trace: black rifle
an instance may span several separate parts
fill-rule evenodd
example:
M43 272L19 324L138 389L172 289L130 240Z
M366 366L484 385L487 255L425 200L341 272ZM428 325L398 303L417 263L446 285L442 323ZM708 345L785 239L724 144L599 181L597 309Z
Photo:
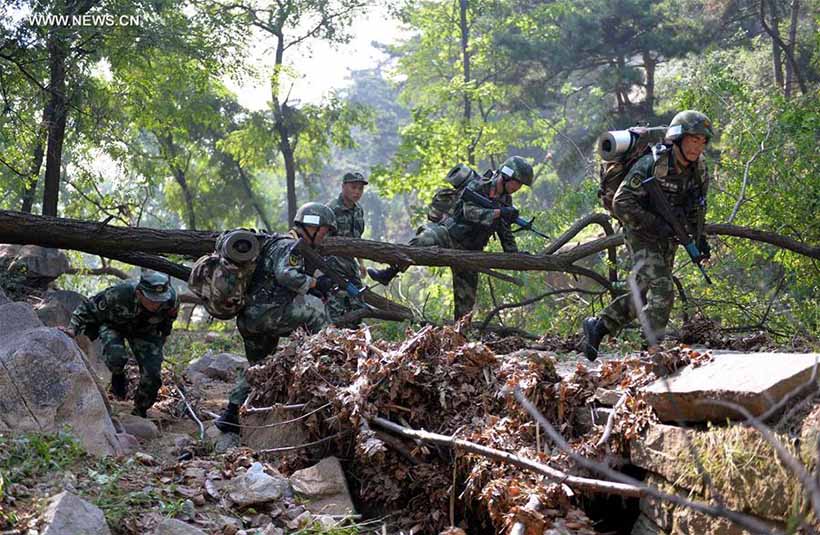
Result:
M703 257L694 240L687 231L683 223L675 216L667 198L661 189L655 177L650 177L642 181L642 184L649 195L653 207L658 213L671 227L678 241L683 245L692 261L700 270L705 280L708 284L712 284L712 282L702 265Z
M297 242L295 248L312 264L316 266L326 275L330 277L339 288L343 288L351 298L358 296L366 290L366 287L360 288L339 273L327 263L321 255L301 238Z
M478 205L484 208L493 209L499 209L501 205L475 191L468 188L464 188L462 194L462 198L468 201ZM551 239L550 237L533 228L534 217L528 221L519 216L513 222L521 227L513 231L527 230L547 240Z

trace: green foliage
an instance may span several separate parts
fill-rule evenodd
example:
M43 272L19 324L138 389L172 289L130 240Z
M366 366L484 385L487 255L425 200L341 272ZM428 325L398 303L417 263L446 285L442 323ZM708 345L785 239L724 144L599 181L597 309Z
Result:
M89 468L87 475L88 479L94 482L95 486L92 492L92 503L102 510L109 525L114 526L120 525L123 519L138 512L151 510L155 507L164 503L154 488L148 487L138 490L131 490L127 485L123 485L123 477L138 466L131 457L124 462L111 460L107 458L102 460L93 467Z
M38 478L50 473L59 472L84 457L85 452L72 434L68 430L53 434L29 433L15 437L0 435L0 480L4 481L6 486L16 483L23 483L34 477ZM2 486L0 483L0 497L2 494Z

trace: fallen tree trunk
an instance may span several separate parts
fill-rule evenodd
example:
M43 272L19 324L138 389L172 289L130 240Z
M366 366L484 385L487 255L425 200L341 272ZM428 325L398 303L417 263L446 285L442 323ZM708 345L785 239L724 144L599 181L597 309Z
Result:
M0 211L0 243L33 244L41 246L79 250L112 258L114 254L131 253L135 251L157 254L174 254L192 257L197 257L212 251L218 232L116 227L92 222L7 211ZM349 238L336 237L327 239L321 246L322 254L365 258L384 263L406 265L455 266L468 269L508 269L522 271L559 271L587 275L582 268L572 265L577 261L623 243L623 234L615 234L582 244L563 252L544 255L532 255L521 253L490 253L426 247L416 247ZM769 244L815 259L820 259L820 246L808 244L771 232L723 224L705 225L706 234L731 236Z

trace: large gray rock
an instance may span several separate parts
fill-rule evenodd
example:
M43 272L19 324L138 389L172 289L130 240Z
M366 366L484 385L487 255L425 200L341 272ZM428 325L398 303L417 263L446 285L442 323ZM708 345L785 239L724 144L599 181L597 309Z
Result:
M154 535L207 535L205 532L191 525L176 519L165 518L154 530Z
M326 457L314 466L294 472L290 479L294 492L311 500L304 506L313 513L328 515L343 515L356 514L344 474L339 460L335 457Z
M242 430L242 444L256 450L286 447L299 445L310 441L309 434L304 424L304 419L283 425L272 425L294 419L298 414L291 410L277 409L271 411L250 413L242 416L242 424L250 426Z
M238 371L247 369L248 365L247 360L243 357L229 353L219 353L207 352L202 356L192 361L186 369L186 374L190 380L196 379L198 374L209 378L224 381L234 381Z
M31 308L20 302L0 306L0 429L18 432L56 432L68 425L89 453L100 456L119 454L120 447L103 395L91 374L76 343L65 334L55 329L43 327Z
M67 311L71 314L76 308L87 299L80 293L68 290L51 290L47 292L45 299L47 303L56 302L62 304Z
M13 255L13 259L9 266L9 270L18 270L24 272L27 279L32 280L38 280L46 283L59 277L70 269L70 264L65 254L58 249L40 247L35 245L16 246L12 245L5 245L0 252L0 256L9 257Z
M110 531L102 511L92 504L68 492L62 492L51 499L43 515L44 528L41 535L110 535Z
M12 302L6 304L0 305L0 339L10 335L43 326L42 322L37 316L35 312L31 306L25 303L19 302Z
M243 474L227 482L224 489L227 493L227 497L234 503L241 507L278 500L287 494L290 490L290 485L287 478L280 476L271 476L265 473L261 463L256 462Z
M46 326L53 327L67 327L70 323L71 315L61 303L56 301L51 301L38 306L35 310L38 317Z
M662 422L676 422L681 421L696 422L711 421L721 423L728 419L743 418L734 409L708 402L714 400L735 403L744 407L754 415L761 415L785 396L809 380L816 362L820 359L820 354L774 353L726 353L714 355L714 361L696 368L686 367L665 380L659 380L643 389L648 403L654 408Z
M122 414L116 417L122 427L124 432L143 440L151 440L160 436L159 430L156 424L149 419L129 414Z
M655 486L674 485L674 489L662 489L668 491L678 489L685 494L691 492L710 500L712 488L718 492L728 507L776 521L786 519L804 499L800 483L787 467L781 464L775 451L754 429L738 426L711 429L703 431L658 424L649 427L644 436L630 442L630 462L648 471L647 482L654 481ZM665 531L672 521L670 516L658 510L646 509L642 505L642 511ZM707 488L697 471L693 458L693 450L711 479L711 487ZM796 455L795 447L787 437L779 435L778 439L792 455ZM696 530L688 533L701 533Z

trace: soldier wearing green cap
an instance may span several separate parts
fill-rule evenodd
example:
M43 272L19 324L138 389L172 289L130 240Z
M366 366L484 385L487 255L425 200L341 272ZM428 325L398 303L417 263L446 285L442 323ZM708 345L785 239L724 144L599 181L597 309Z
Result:
M364 212L359 202L368 183L363 174L358 172L348 172L343 175L341 191L338 197L326 205L334 212L336 220L336 230L332 235L346 237L361 238L365 228ZM361 296L350 297L344 289L338 289L332 293L327 304L328 311L331 319L335 324L342 326L356 326L339 324L340 318L349 312L367 307ZM327 258L328 264L358 287L362 286L361 280L366 274L366 268L362 259L332 256Z
M127 340L140 369L140 380L134 399L134 414L146 418L147 411L156 401L157 393L162 383L161 370L164 343L171 331L178 312L178 298L168 275L151 271L144 271L138 281L129 281L110 287L94 296L75 309L67 332L71 335L86 335L91 341L99 337L102 341L104 361L112 374L111 387L112 394L118 399L126 399L128 385L125 369L129 356L126 347Z
M417 236L408 243L413 246L431 246L478 251L482 251L493 235L497 235L505 252L518 252L517 246L510 225L520 214L512 203L512 195L524 185L531 187L534 180L533 167L521 156L513 156L504 161L499 169L485 176L473 175L462 189L470 189L496 202L501 208L484 208L459 196L450 214L438 223L429 223L417 230ZM457 320L472 310L476 300L478 273L453 267L454 317ZM382 284L388 284L405 267L399 265L380 270L371 268L367 270L370 277Z
M664 142L653 147L652 153L641 158L631 168L617 190L613 199L613 211L624 227L626 244L630 252L633 264L632 272L641 294L642 309L649 331L646 339L658 341L663 339L674 300L673 265L678 242L671 227L650 204L643 182L647 177L655 177L671 206L694 239L704 259L710 257L710 249L703 232L706 209L706 198L709 181L703 155L706 146L713 136L712 123L705 114L693 110L686 110L675 115L667 130ZM583 323L583 351L589 360L596 360L601 341L606 335L614 336L625 325L638 315L632 294L626 293L617 298L596 317L587 318Z
M289 335L301 326L312 333L318 332L330 322L323 300L327 297L335 285L328 275L316 275L317 267L310 265L296 247L300 238L309 246L314 247L320 244L326 236L336 229L335 217L332 210L320 203L310 201L298 209L291 229L288 233L271 237L263 245L247 294L246 304L237 317L237 327L243 339L247 359L250 365L256 364L275 352L280 337ZM247 398L250 388L242 374L230 394L228 405L214 424L223 432L239 433L239 408Z

